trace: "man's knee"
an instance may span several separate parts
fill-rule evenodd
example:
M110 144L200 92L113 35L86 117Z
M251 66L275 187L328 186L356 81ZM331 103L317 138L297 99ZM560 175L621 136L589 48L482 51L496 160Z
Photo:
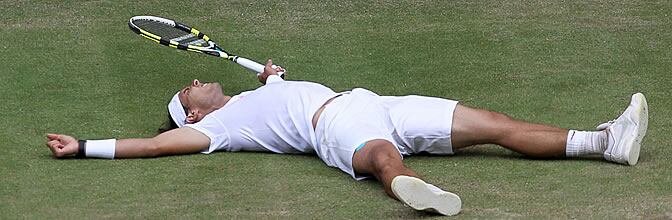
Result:
M384 172L391 169L397 169L401 164L401 157L394 144L386 140L373 140L368 142L367 142L365 146L357 152L355 154L353 161L356 171L358 168L360 172L377 173Z
M509 122L513 120L510 116L502 113L481 109L472 108L463 106L459 106L456 113L456 117L461 118L467 119L466 122L475 122L473 126L486 125L490 125L490 126Z
M371 153L371 159L375 170L380 173L388 172L392 170L396 170L403 167L402 163L402 159L398 151L394 145L388 141L385 141L385 143L382 143L374 148Z
M514 126L513 125L514 119L505 114L481 109L472 108L460 105L458 105L455 111L451 134L453 135L453 147L455 149L476 144L492 143L508 135L508 134Z
M487 126L497 131L502 131L507 129L505 128L511 127L511 123L514 121L513 118L503 113L496 112L484 110L483 116L485 121L490 122Z

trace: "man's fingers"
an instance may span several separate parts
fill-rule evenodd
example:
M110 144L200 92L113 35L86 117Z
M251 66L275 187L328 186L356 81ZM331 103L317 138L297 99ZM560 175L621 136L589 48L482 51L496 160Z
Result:
M47 141L47 146L51 148L62 148L65 146L57 140L52 140L48 142Z
M62 144L58 143L53 143L49 142L51 143L47 143L47 147L49 148L52 153L53 156L57 158L61 157L62 155L63 154L59 153L63 151L63 147Z
M265 66L267 67L271 67L273 63L272 64L272 60L270 57L267 61Z
M50 150L51 151L53 156L57 158L60 158L65 156L64 151L64 145L61 144L57 142L55 143L48 143L47 145Z
M57 150L56 149L58 148L51 147L48 143L47 146L49 148L53 155L56 155Z
M50 140L56 140L60 139L60 135L56 134L47 134L47 138Z
M61 158L67 156L66 153L65 144L72 143L72 139L74 138L66 135L54 134L47 134L47 136L48 140L46 144L47 146L51 151L54 157L59 158Z

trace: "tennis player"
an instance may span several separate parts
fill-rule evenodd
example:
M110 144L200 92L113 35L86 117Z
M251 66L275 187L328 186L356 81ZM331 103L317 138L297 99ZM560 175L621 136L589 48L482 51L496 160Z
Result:
M360 88L338 93L318 83L295 81L285 81L276 74L284 69L280 67L273 69L270 58L258 78L264 85L257 89L232 96L225 96L219 83L203 83L196 80L173 96L168 106L171 122L176 129L168 130L152 138L136 139L78 140L68 135L48 134L47 144L56 158L70 157L123 158L152 157L167 155L203 153L207 154L217 151L263 151L292 154L296 153L315 154L329 166L338 168L358 180L373 176L381 182L386 193L414 209L449 215L460 213L462 203L460 197L421 180L414 171L404 166L402 157L423 152L440 155L451 155L457 149L480 144L496 144L531 157L544 158L565 156L572 157L600 154L608 161L635 166L638 160L640 145L647 128L648 117L646 100L641 93L633 95L630 104L620 117L598 126L597 131L584 131L570 130L516 120L503 114L464 106L453 100L420 96L380 96L373 92Z

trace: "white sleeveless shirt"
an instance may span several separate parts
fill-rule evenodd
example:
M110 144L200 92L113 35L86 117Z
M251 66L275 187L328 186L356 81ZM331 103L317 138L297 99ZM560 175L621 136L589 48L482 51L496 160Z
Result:
M312 124L312 118L315 112L329 99L337 95L334 91L327 87L316 83L296 81L284 81L277 77L269 77L266 85L252 91L242 93L234 97L221 108L207 115L200 121L186 126L197 130L210 138L210 147L202 152L207 154L216 151L269 151L277 153L313 153L317 142Z

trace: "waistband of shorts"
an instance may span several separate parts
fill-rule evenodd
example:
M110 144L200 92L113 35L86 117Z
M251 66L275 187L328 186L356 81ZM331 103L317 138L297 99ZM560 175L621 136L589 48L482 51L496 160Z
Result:
M329 115L334 111L339 111L340 104L346 101L348 96L351 94L351 91L346 91L344 92L338 93L337 98L332 99L330 103L326 106L325 106L318 119L316 125L314 129L316 140L317 147L321 146L321 140L324 135L325 125L327 120L333 120L324 116Z

